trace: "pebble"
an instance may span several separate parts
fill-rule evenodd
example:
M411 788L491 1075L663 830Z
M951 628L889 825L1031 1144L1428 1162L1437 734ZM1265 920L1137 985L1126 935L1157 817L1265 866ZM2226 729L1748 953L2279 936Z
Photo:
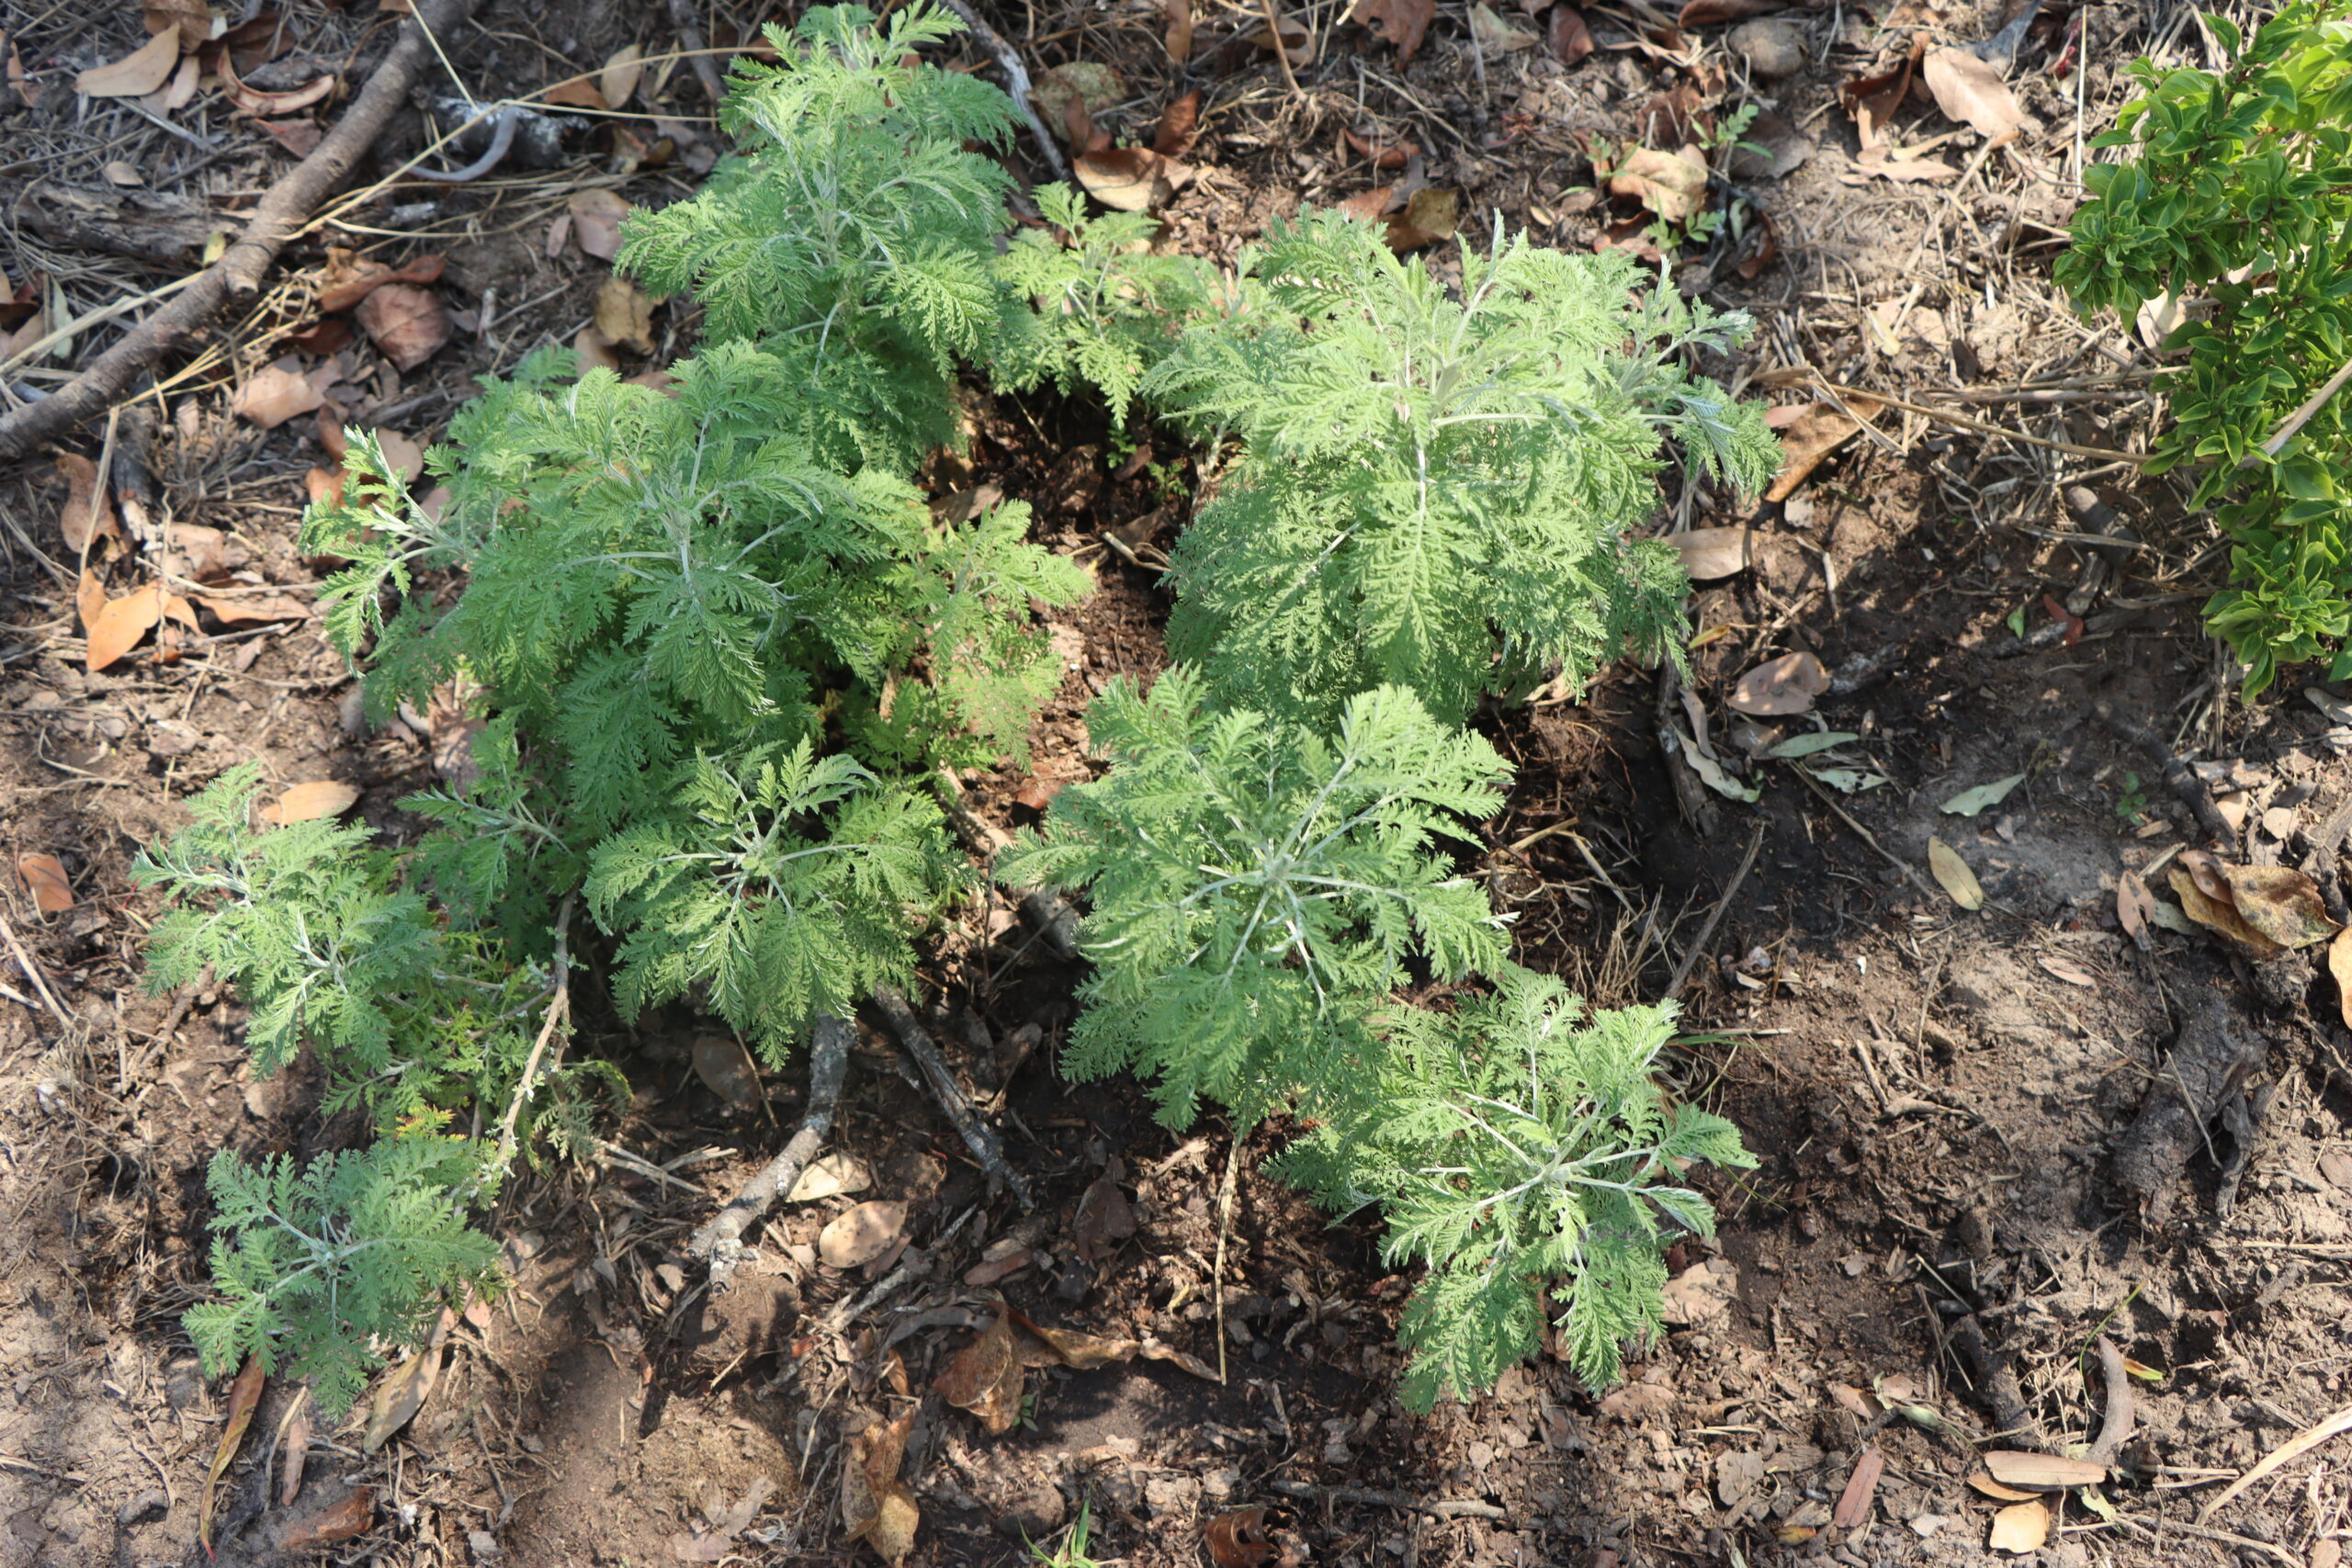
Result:
M1753 75L1767 80L1776 80L1796 73L1806 61L1804 35L1792 24L1781 19L1764 18L1745 22L1727 34L1726 42L1731 51L1746 59Z

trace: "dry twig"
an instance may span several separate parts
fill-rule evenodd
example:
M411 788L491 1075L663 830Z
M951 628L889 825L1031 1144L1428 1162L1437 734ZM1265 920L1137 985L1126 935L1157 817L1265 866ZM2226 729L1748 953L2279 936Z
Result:
M845 1079L853 1034L847 1021L829 1013L820 1013L812 1029L809 1090L805 1117L786 1146L708 1222L691 1235L686 1249L688 1256L708 1261L713 1288L722 1288L741 1259L741 1235L792 1187L829 1135Z
M891 987L878 987L870 995L919 1066L934 1100L942 1107L967 1148L991 1179L1001 1181L1012 1193L1024 1213L1034 1212L1036 1203L1026 1179L1010 1166L995 1131L979 1120L933 1040L914 1016L904 998Z

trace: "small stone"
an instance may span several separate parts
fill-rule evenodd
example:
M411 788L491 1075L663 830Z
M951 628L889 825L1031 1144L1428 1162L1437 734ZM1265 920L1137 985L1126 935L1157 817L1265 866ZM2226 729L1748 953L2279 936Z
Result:
M1725 40L1730 50L1746 60L1753 75L1767 80L1777 80L1795 73L1805 62L1805 41L1803 34L1793 24L1774 17L1747 21L1730 31Z

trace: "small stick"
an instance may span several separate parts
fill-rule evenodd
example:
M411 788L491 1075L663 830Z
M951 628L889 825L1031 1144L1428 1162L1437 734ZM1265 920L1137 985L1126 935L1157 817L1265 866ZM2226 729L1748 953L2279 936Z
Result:
M1754 827L1741 862L1702 927L1697 938L1676 970L1664 994L1668 999L1678 996L1706 948L1730 903L1738 892L1757 859L1765 832L1765 825L1760 821Z
M2284 447L2352 377L2352 359L2348 361L2303 404L2288 416L2277 431L2258 450L2260 455L2274 458ZM2240 467L2250 465L2256 460L2256 453L2249 452L2240 462Z
M2266 1455L2201 1508L2197 1518L2200 1524L2211 1517L2217 1511L2260 1481L2336 1436L2352 1429L2352 1404L2340 1408Z
M2135 1415L2134 1400L2122 1354L2105 1335L2100 1336L2096 1347L2106 1385L2106 1400L2101 1427L2097 1437L2084 1457L2091 1462L2104 1465L2110 1463L2132 1431Z
M725 91L720 76L707 51L707 46L695 12L694 0L668 0L668 10L674 32L684 51L691 57L695 72L715 110L722 107L725 99Z
M1907 400L1885 392L1849 388L1823 378L1815 373L1817 384L1835 398L1843 397L1864 398L1952 426L2000 436L2020 443L2080 457L2124 462L2138 468L2152 460L2151 455L2083 446L2047 438ZM1857 421L1869 430L1867 423Z
M2208 833L2233 852L2238 847L2238 833L2221 813L2210 792L2188 763L2180 758L2164 739L2148 728L2116 713L2110 703L2101 702L2095 706L2094 715L2122 739L2139 747L2158 764L2167 785L2177 796L2188 805L2199 823Z
M1212 1279L1218 1357L1217 1382L1222 1385L1227 1382L1227 1337L1225 1322L1225 1290L1224 1272L1231 1228L1231 1220L1238 1187L1238 1174L1242 1138L1238 1132L1233 1139L1228 1159L1221 1182L1218 1209L1218 1228Z
M1040 118L1031 100L1033 85L1019 54L964 0L944 1L966 24L979 43L993 53L1005 74L1014 102L1030 127L1050 168L1057 179L1068 183L1071 175L1055 141Z
M915 1018L903 996L888 987L876 987L870 998L884 1014L920 1068L932 1094L985 1171L1011 1190L1024 1213L1034 1212L1036 1202L1026 1179L1008 1164L996 1133L978 1118L934 1043Z
M705 1224L694 1232L687 1244L687 1256L708 1261L712 1286L721 1290L742 1258L741 1235L793 1186L830 1134L846 1076L853 1034L847 1021L831 1013L819 1013L814 1021L810 1052L810 1084L806 1115L786 1146Z
M1349 1487L1327 1487L1298 1481L1275 1480L1269 1483L1271 1489L1283 1495L1304 1499L1323 1498L1330 1501L1374 1506L1441 1518L1469 1517L1502 1521L1510 1517L1504 1508L1482 1500L1461 1498L1425 1500L1396 1492Z
M1283 75L1294 98L1304 96L1289 61L1279 18L1272 0L1261 0L1261 7L1268 24L1271 40ZM1482 97L1485 93L1485 75L1482 56L1477 55L1477 40L1475 28L1472 32L1474 57L1477 64Z
M4 914L0 914L0 935L16 957L21 968L62 1025L70 1031L74 1026L74 1021L62 1007L50 987L46 976L20 942L13 927Z
M507 1170L516 1148L518 1121L524 1107L533 1094L546 1052L560 1026L570 1015L568 930L576 895L567 894L560 904L555 921L555 943L552 972L552 992L545 1018L513 1098L502 1122L496 1160L492 1169L501 1176Z
M1903 872L1919 892L1932 899L1943 896L1917 870L1885 849L1874 836L1839 806L1803 767L1793 770L1798 776L1846 826L1891 864Z

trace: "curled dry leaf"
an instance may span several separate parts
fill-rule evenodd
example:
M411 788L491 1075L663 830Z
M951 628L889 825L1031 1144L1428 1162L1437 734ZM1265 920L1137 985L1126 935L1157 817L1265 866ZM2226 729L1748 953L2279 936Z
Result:
M1388 217L1384 241L1394 253L1404 254L1452 236L1456 231L1459 214L1459 192L1454 189L1426 186L1413 191L1408 196L1402 211Z
M364 1452L375 1453L422 1409L437 1382L443 1349L437 1344L426 1350L410 1356L380 1381L373 1398L360 1444Z
M1736 574L1751 564L1749 553L1750 531L1744 527L1724 527L1690 530L1668 536L1665 541L1677 548L1686 573L1694 582L1711 581Z
M888 1250L903 1234L910 1205L897 1201L870 1201L859 1204L831 1220L820 1234L817 1248L820 1260L831 1268L847 1269L869 1263Z
M602 368L618 372L620 365L613 342L592 323L582 328L573 340L572 346L579 358L582 374L593 369Z
M1196 88L1184 94L1170 104L1163 115L1154 137L1153 151L1164 158L1179 158L1189 151L1197 135L1197 127L1202 96Z
M2169 877L2190 919L2231 937L2262 958L2324 941L2336 931L2315 884L2307 874L2288 866L2243 866L2224 863L2205 851L2184 852Z
M341 815L359 799L360 791L336 780L316 780L295 784L284 792L276 802L260 809L258 815L266 821L281 826Z
M637 43L630 43L615 52L605 64L599 84L606 107L613 108L622 108L635 93L643 71L643 51Z
M19 855L17 863L17 873L40 912L44 915L60 913L71 908L76 900L62 863L54 855L43 853Z
M949 1404L972 1412L990 1433L1000 1434L1012 1428L1018 1419L1023 1368L1017 1351L1009 1311L1001 1310L997 1317L980 1336L953 1357L933 1385Z
M1865 152L1881 143L1883 129L1906 97L1917 64L1926 46L1923 35L1916 39L1912 50L1887 70L1869 76L1850 79L1838 88L1839 101L1856 119L1859 144Z
M1643 206L1668 223L1686 223L1705 207L1709 170L1703 154L1695 147L1685 146L1671 153L1649 148L1635 148L1612 172L1608 184L1611 195L1638 198Z
M1947 118L1968 125L1996 144L2018 134L2023 117L2016 99L1994 65L1967 50L1942 46L1927 53L1919 69L1928 87Z
M1994 1479L1989 1472L1979 1472L1967 1476L1967 1484L1984 1496L2002 1502L2021 1502L2034 1499L2038 1494L2006 1485Z
M1565 65L1571 65L1594 52L1596 46L1584 17L1574 6L1555 4L1549 15L1547 28L1547 43L1555 59Z
M251 1355L231 1390L225 1422L208 1472L199 1516L199 1540L210 1557L210 1527L220 1480L229 1466L250 1427L266 1380L258 1357ZM170 40L175 35L158 35Z
M620 224L631 209L631 204L609 189L592 188L576 191L568 203L568 215L571 220L571 234L583 253L598 260L611 261L618 251Z
M269 92L250 88L238 79L231 51L221 51L219 69L223 92L238 107L260 118L289 115L325 100L334 93L338 80L331 73L299 88L282 92Z
M99 485L96 464L89 458L74 453L62 453L57 459L57 468L68 483L68 497L60 517L60 530L69 549L79 555L89 548L95 538L119 538L108 497Z
M1419 152L1417 145L1409 141L1376 147L1372 141L1351 130L1343 130L1344 141L1352 152L1370 162L1374 168L1385 171L1403 169Z
M377 287L356 308L354 320L378 348L403 373L413 369L447 344L453 328L440 297L427 289L409 284L392 283Z
M277 1528L272 1540L279 1553L297 1557L319 1551L329 1546L358 1537L372 1526L375 1515L372 1488L359 1484L315 1510L290 1519Z
M842 1499L846 1535L853 1540L863 1540L895 1568L910 1554L920 1525L920 1509L910 1491L899 1478L905 1445L916 1413L910 1409L895 1421L875 1425L851 1437L842 1473Z
M239 387L232 401L232 412L265 429L273 429L292 418L313 412L323 401L325 389L334 374L332 367L323 365L305 373L289 355L265 367Z
M322 315L334 315L356 307L377 288L393 283L425 285L439 281L446 267L446 257L438 253L418 256L398 267L376 267L362 273L340 277L322 288L314 303ZM327 270L329 277L334 277L335 268L331 265Z
M2047 1542L2052 1517L2047 1505L2038 1498L2031 1501L2017 1503L1999 1510L1992 1521L1987 1544L1994 1551L2015 1554L2037 1551Z
M162 88L176 66L180 53L180 36L175 29L157 34L137 51L120 60L78 73L75 84L77 91L94 97L143 97Z
M1435 14L1435 0L1359 0L1348 19L1374 28L1396 49L1398 64L1408 63L1421 46Z
M1784 455L1783 469L1766 491L1767 502L1783 501L1804 483L1819 463L1860 431L1857 419L1872 418L1882 406L1868 398L1848 398L1845 408L1820 401L1805 407L1780 430L1779 437Z
M1815 698L1828 691L1831 678L1818 658L1810 652L1801 650L1761 663L1742 675L1727 702L1734 710L1753 716L1785 716L1809 712Z
M1985 899L1980 882L1963 859L1939 838L1930 837L1928 846L1928 867L1936 881L1962 909L1973 912L1981 909Z
M1678 27L1687 29L1776 13L1786 8L1787 0L1690 0L1677 16Z
M1072 161L1073 171L1081 186L1102 204L1120 211L1139 212L1165 203L1191 176L1191 167L1146 148L1117 148L1082 153Z
M787 1202L808 1201L832 1196L856 1193L871 1187L873 1179L870 1168L855 1156L837 1149L807 1165L786 1197Z
M616 274L607 276L600 287L594 307L594 328L613 344L628 346L640 355L650 355L653 351L650 331L653 301L625 276Z
M1209 1521L1203 1533L1215 1568L1259 1568L1276 1558L1278 1549L1267 1531L1266 1521L1267 1508L1261 1506L1227 1511Z
M697 1035L693 1042L692 1060L695 1072L701 1081L723 1100L741 1111L755 1112L764 1099L756 1067L741 1042L730 1035L707 1032Z
M1193 38L1193 22L1190 0L1165 0L1165 20L1164 46L1171 62L1182 64L1188 61L1192 53Z

